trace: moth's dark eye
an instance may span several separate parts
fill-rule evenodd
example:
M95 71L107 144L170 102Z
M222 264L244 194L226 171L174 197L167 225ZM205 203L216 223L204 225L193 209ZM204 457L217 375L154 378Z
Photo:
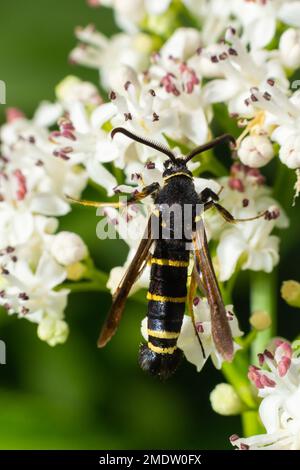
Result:
M171 162L168 160L167 159L164 163L164 168L167 169L169 168Z

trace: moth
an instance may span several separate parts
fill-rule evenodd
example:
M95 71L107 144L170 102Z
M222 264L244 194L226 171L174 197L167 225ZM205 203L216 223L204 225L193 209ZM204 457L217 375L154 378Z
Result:
M206 296L210 309L213 340L218 351L227 362L233 359L233 341L224 304L211 259L204 225L203 214L210 208L214 207L227 222L232 223L253 219L235 219L219 202L219 195L207 187L198 194L195 188L193 175L186 165L193 157L226 141L235 144L235 140L230 134L225 134L191 151L188 155L177 157L172 150L161 144L137 135L119 126L112 131L113 138L118 132L167 156L164 164L163 183L162 187L156 182L144 187L142 191L133 193L127 200L127 205L135 204L148 196L152 197L155 209L150 216L145 233L137 249L133 259L114 295L112 305L99 337L98 344L100 348L104 347L115 333L121 320L130 290L145 268L147 263L151 263L151 269L149 289L147 294L148 306L147 316L148 342L141 344L139 352L139 363L142 369L165 380L175 372L181 360L183 353L176 345L181 330L186 304L190 313L199 343L199 354L205 354L193 314L193 300L197 287ZM100 203L89 201L80 201L81 204L96 207L114 206L118 208L118 203ZM175 206L181 210L177 216L166 217L166 209ZM188 290L187 285L191 254L193 255L194 263ZM174 236L179 223L183 229L181 237ZM159 236L153 237L153 225L158 227ZM191 209L187 220L185 210L187 206ZM267 215L263 213L254 218Z

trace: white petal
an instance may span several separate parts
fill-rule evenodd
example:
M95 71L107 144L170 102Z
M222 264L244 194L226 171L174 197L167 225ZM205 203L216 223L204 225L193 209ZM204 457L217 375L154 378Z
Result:
M114 195L113 188L117 186L117 181L115 177L102 165L97 162L96 159L89 159L87 163L87 170L91 179L101 186L107 190L108 195Z
M171 1L172 0L145 0L145 3L147 11L151 14L155 15L159 15L165 12L167 8L168 8Z
M59 216L67 214L70 210L70 205L58 196L46 193L40 193L34 197L31 203L30 207L32 212L35 212L43 215L52 216Z
M52 103L45 101L40 104L35 113L33 119L35 124L40 127L48 127L56 123L60 116L62 115L63 109L60 103Z
M214 103L227 101L233 97L239 89L239 85L233 80L217 79L210 82L205 86L203 90L204 100L209 103Z
M272 271L274 267L278 263L279 259L279 238L275 236L269 236L266 241L264 246L260 247L257 247L257 249L249 249L247 261L241 266L243 270L250 269L254 271L263 271L268 273Z
M266 429L268 434L272 434L280 429L279 415L278 411L281 403L281 396L276 394L272 394L264 398L259 408L260 417Z
M199 32L195 29L191 28L178 28L162 47L160 51L161 56L167 58L171 56L178 58L184 61L194 54L201 42L201 36Z
M107 141L103 140L97 143L96 148L96 153L95 155L98 161L103 163L110 162L117 159L119 156L119 149L115 143L110 141L108 136Z
M258 18L248 26L249 36L252 49L259 49L265 47L271 41L274 36L276 28L276 22L275 18L271 16L269 17L264 16L260 19Z
M224 232L221 236L220 242L217 248L217 254L220 264L220 275L219 277L221 281L226 281L231 277L234 272L238 260L243 252L247 249L247 245L245 241L241 236L238 230L234 229L229 229Z
M73 102L69 104L69 109L70 119L72 122L76 130L81 133L84 134L88 133L90 130L90 125L89 123L87 114L85 110L84 104L79 102Z
M193 142L198 145L200 145L206 141L208 132L208 127L206 119L203 110L199 109L200 110L189 113L184 113L180 114L180 126L181 132Z
M38 265L36 272L36 277L40 279L44 283L42 284L50 289L60 284L65 280L66 276L66 270L55 261L54 258L47 253L44 253L41 258Z
M95 129L99 129L108 121L110 121L117 111L115 105L112 103L105 103L96 108L96 110L92 113L91 120L92 127Z
M192 322L189 316L185 315L184 318L179 338L177 343L179 348L182 349L187 360L192 363L196 366L198 372L200 372L204 365L207 359L211 353L212 347L212 341L205 341L204 335L201 336L202 341L205 351L205 359L203 356L201 348L197 337L196 336Z
M300 27L300 1L296 1L294 2L284 2L279 11L278 14L279 19L285 23L294 26Z
M29 211L27 212L8 210L7 211L3 210L4 211L0 211L0 249L4 248L9 245L15 246L24 243L29 240L32 234L34 226L34 220L32 215Z

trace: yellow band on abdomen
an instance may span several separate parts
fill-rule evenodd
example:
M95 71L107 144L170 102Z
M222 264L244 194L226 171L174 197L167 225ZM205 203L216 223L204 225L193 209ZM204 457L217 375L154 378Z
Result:
M179 332L171 332L162 330L158 331L159 330L154 330L148 329L148 335L154 337L154 338L167 339L174 339L178 338L179 334Z
M152 257L154 258L151 258L151 264L155 264L163 266L182 267L187 267L189 266L189 262L187 261L173 260L156 258Z
M163 348L155 346L150 342L148 344L149 349L156 353L161 354L173 354L177 348L177 346L172 347L168 348Z
M164 296L153 294L149 292L147 294L147 300L149 300L161 302L181 303L185 303L186 301L186 297L176 297Z

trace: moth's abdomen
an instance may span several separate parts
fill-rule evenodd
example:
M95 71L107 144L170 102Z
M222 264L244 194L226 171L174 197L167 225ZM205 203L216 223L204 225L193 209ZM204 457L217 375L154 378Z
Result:
M174 373L178 366L183 353L177 347L177 340L181 329L185 307L187 291L187 273L189 261L189 252L184 250L176 251L171 251L162 249L161 242L158 242L154 255L151 261L151 274L149 290L147 296L148 302L148 345L143 344L140 349L139 362L143 369L153 375L156 375L162 378L167 378Z

